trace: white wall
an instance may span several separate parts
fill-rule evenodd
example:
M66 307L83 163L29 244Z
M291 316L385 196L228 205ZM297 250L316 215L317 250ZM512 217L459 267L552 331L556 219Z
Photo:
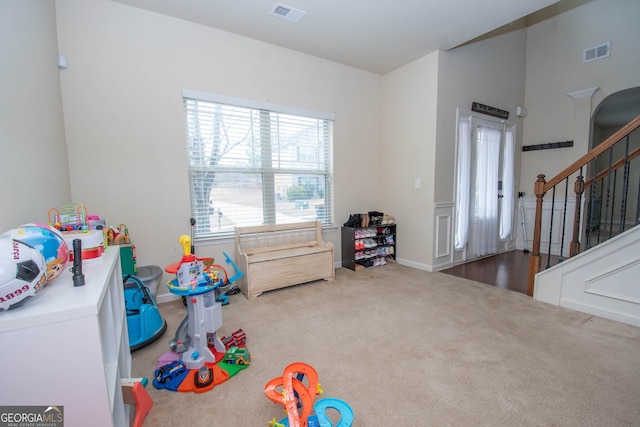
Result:
M2 206L0 210L0 233L25 223L33 222L46 223L48 209L69 201L71 196L60 90L54 2L46 1L31 1L5 0L0 2L0 127L0 199Z
M394 210L398 225L398 256L404 264L428 270L446 267L451 261L451 235L453 219L455 160L456 108L471 109L471 104L475 101L510 111L510 119L519 124L520 120L515 115L515 107L524 103L525 56L526 34L523 29L446 52L435 52L384 76L384 138L387 172L386 185L390 209ZM415 189L415 179L421 179L421 189ZM516 156L519 155L521 137L518 135ZM517 166L516 177L520 173Z
M588 122L600 102L615 92L640 85L640 27L637 22L640 15L640 3L636 0L595 0L532 26L527 30L525 104L528 114L524 121L523 145L527 145L568 140L574 140L574 148L567 148L525 152L522 157L521 188L528 196L533 196L533 187L537 174L545 174L547 181L588 150L588 133L584 131L581 123ZM611 57L582 64L582 50L611 41ZM590 100L576 101L566 94L595 87L599 88Z
M524 104L526 30L517 30L505 34L452 50L441 55L438 89L437 128L437 145L435 167L434 195L436 204L439 208L434 228L441 231L433 241L434 249L433 265L438 268L448 267L453 258L451 247L444 248L444 244L452 241L453 223L453 210L446 207L454 205L455 193L456 108L471 110L472 102L478 102L509 111L509 121L516 123L515 160L515 185L517 191L520 168L520 159L522 135L521 129L522 119L516 116L516 107ZM449 225L449 234L444 238L445 224ZM515 238L517 229L515 222L512 238ZM460 252L454 259L459 259Z
M376 209L383 197L379 190L384 178L381 172L381 80L380 76L218 30L104 0L57 0L58 38L60 49L69 59L69 68L61 76L73 198L114 225L126 223L137 249L138 265L158 265L162 267L179 260L182 254L178 239L181 234L189 234L190 211L186 151L181 92L183 88L267 102L336 114L334 137L336 224L342 225L350 213ZM229 242L223 245L198 247L195 254L212 257L223 263L222 251L233 254L232 246ZM337 248L336 259L340 260L340 233L335 230L324 236Z
M381 170L384 174L383 192L387 197L382 209L394 216L397 223L397 258L407 265L429 270L431 263L431 249L433 214L432 215L435 150L436 112L439 52L435 52L386 75L383 80L384 96L384 164ZM415 179L421 179L421 189L415 189Z

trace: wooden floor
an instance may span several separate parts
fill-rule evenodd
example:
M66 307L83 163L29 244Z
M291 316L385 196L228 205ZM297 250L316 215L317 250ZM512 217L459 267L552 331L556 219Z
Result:
M530 252L525 252L521 250L517 250L495 255L490 257L455 266L452 268L440 271L440 272L469 279L525 294L527 293L527 277L529 258Z

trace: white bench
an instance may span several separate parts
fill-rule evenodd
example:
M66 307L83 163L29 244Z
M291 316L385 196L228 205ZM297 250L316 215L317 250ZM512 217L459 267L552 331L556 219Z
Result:
M263 292L322 279L331 280L335 279L334 256L334 248L332 243L323 241L321 232L322 228L320 221L287 224L241 227L235 228L235 262L245 276L238 281L239 288L248 299L254 299Z

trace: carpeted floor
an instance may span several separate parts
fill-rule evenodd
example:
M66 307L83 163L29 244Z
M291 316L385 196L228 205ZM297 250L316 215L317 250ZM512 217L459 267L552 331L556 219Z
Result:
M316 368L325 396L345 400L355 412L354 426L640 426L640 328L545 304L521 294L440 273L430 273L395 264L355 272L340 267L333 282L316 282L267 293L250 302L241 294L230 297L231 304L223 308L224 325L219 334L227 335L241 327L246 332L253 362L247 369L207 393L178 393L146 387L155 403L145 422L144 426L267 426L268 420L285 418L284 409L264 397L264 385L292 362L304 362ZM164 336L151 345L133 354L132 376L152 378L158 358L168 350L168 343L187 311L180 300L159 306L169 325Z

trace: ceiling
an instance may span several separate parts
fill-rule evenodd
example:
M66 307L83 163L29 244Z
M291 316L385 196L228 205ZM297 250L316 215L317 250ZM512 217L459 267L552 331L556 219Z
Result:
M558 0L305 0L183 0L111 0L117 2L209 26L378 74L383 75L436 50L449 50L516 21L557 2ZM298 24L270 14L277 3L306 12Z

